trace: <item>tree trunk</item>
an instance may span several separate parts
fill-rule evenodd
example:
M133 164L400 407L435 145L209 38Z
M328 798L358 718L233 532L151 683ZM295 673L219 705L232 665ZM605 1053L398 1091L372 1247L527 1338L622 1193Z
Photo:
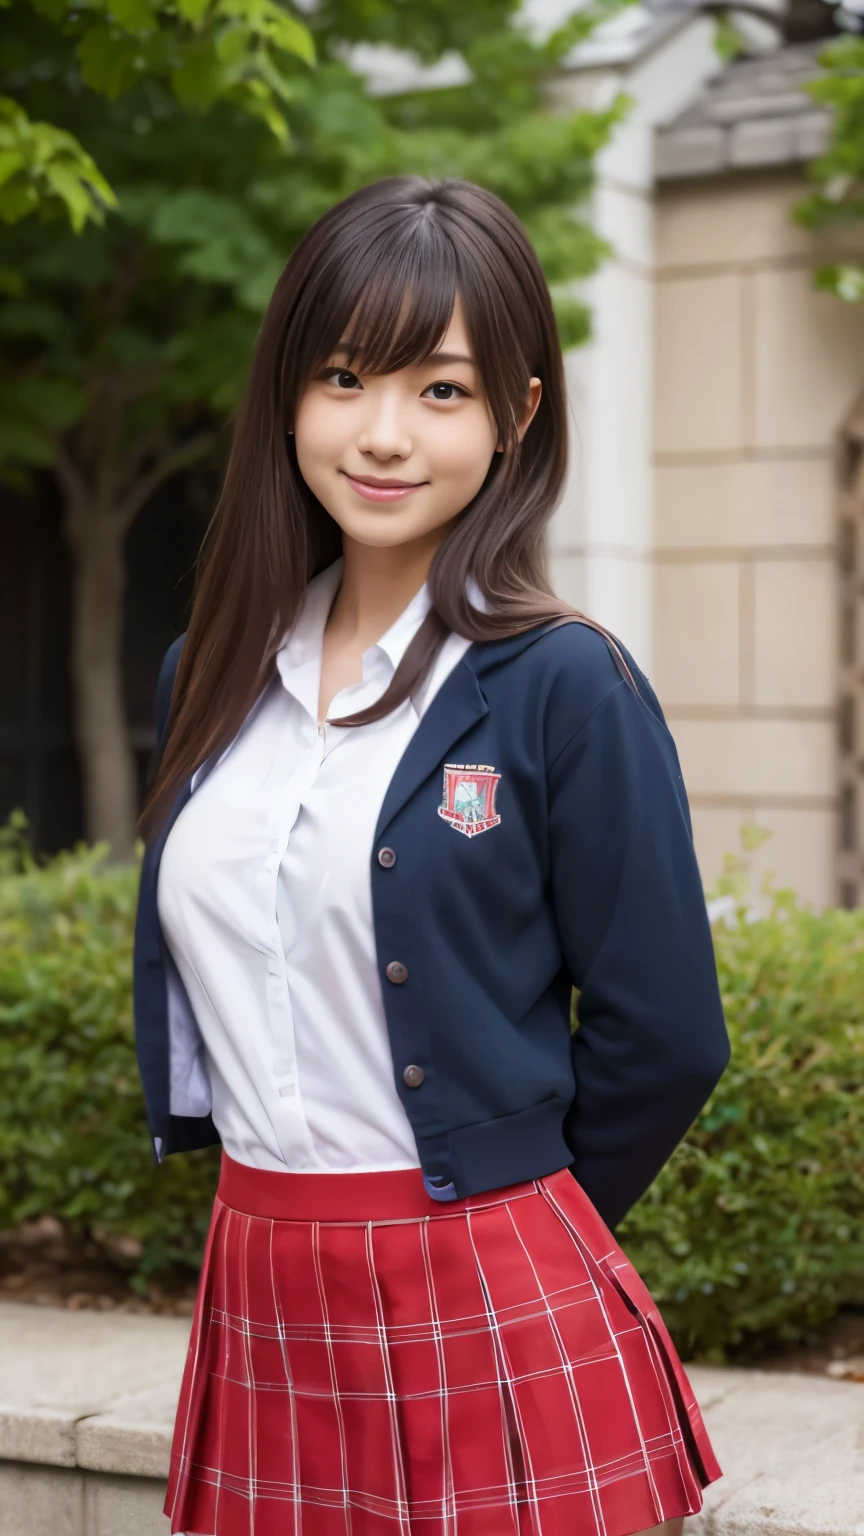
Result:
M82 780L87 840L109 842L112 862L124 862L134 857L138 804L135 768L125 720L121 665L125 579L125 538L135 518L156 492L175 475L204 459L217 435L210 427L177 443L167 433L142 439L121 451L124 406L131 396L109 382L94 392L94 403L71 443L56 436L54 470L65 505L64 530L73 568L71 669L75 709L75 734Z
M134 762L128 739L122 693L121 655L125 580L124 544L126 528L123 519L78 506L67 508L66 531L73 564L71 672L75 702L75 731L82 778L87 841L108 841L113 863L133 858L137 816L137 798Z

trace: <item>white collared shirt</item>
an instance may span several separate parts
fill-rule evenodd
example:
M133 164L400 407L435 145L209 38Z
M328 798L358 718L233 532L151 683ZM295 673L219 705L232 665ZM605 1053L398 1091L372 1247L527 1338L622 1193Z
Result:
M375 829L388 784L428 704L470 644L455 633L447 637L421 693L375 723L359 727L318 727L318 711L323 629L341 577L341 558L309 584L298 620L276 656L277 673L228 750L194 775L190 797L166 840L158 879L158 910L170 958L171 1110L178 1115L211 1113L227 1154L243 1164L278 1171L369 1171L420 1166L413 1134L395 1087L373 931L371 864ZM330 717L355 713L379 698L430 607L425 585L383 637L362 654L362 682L343 688L329 705ZM471 601L483 607L482 596L471 583Z

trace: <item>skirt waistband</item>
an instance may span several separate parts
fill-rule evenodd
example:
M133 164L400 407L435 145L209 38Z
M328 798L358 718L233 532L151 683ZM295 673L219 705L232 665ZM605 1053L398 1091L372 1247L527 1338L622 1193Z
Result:
M244 1214L278 1220L355 1222L399 1220L449 1216L536 1192L536 1179L443 1203L430 1198L424 1187L422 1169L416 1168L358 1173L302 1173L261 1170L236 1162L223 1149L217 1197L221 1204ZM545 1184L559 1180L572 1180L567 1167L543 1179Z

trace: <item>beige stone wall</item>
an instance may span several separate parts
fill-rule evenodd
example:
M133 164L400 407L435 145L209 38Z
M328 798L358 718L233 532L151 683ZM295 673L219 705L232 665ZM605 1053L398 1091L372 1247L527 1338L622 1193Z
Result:
M767 869L819 906L836 900L837 771L835 758L838 632L833 438L864 382L864 306L850 307L811 288L814 241L789 220L788 208L801 195L802 181L785 173L666 185L657 199L654 470L655 622L653 679L680 750L703 874L710 885L726 852L736 849L741 822L753 821L773 832L756 862L757 874Z

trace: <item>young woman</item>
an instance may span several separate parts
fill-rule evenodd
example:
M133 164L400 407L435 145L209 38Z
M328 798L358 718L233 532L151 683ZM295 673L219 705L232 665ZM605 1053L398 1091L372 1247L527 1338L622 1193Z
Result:
M561 356L547 284L520 222L494 195L465 182L394 178L356 192L317 222L290 258L263 323L220 503L204 549L189 632L167 652L157 691L158 764L142 819L146 842L136 939L136 1016L139 1058L157 1157L222 1140L223 1158L176 1424L168 1498L171 1530L205 1536L620 1536L682 1522L719 1472L689 1385L651 1298L609 1231L647 1187L705 1102L728 1060L712 947L676 752L649 683L614 639L553 596L543 572L543 530L561 492L566 460L566 407ZM572 987L579 988L578 1029L569 1028Z

